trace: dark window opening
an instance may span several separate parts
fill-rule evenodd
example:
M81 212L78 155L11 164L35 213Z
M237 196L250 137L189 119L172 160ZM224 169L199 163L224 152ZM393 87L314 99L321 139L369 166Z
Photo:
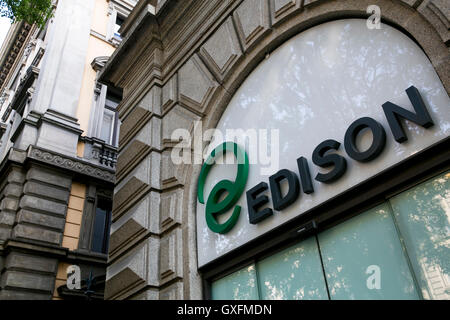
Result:
M118 37L120 37L119 29L123 24L125 20L125 18L119 15L117 15L115 23L114 31L114 35Z

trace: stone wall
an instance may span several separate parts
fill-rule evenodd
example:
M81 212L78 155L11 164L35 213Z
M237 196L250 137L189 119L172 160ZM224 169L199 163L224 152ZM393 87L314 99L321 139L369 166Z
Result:
M374 4L373 0L251 0L159 1L154 9L154 1L141 0L122 28L124 40L101 74L101 81L124 89L124 98L118 109L122 123L117 170L117 182L115 190L110 252L106 291L106 299L202 299L202 282L197 270L195 227L196 183L200 166L175 166L170 159L170 155L178 140L171 140L174 129L184 128L194 132L193 121L202 120L204 130L215 127L229 100L248 74L271 52L289 38L313 26L333 19L358 18L368 19L367 6ZM450 3L444 0L430 1L411 0L397 1L380 0L375 2L380 6L383 20L407 32L420 44L434 66L446 89L450 92L450 55L449 51Z

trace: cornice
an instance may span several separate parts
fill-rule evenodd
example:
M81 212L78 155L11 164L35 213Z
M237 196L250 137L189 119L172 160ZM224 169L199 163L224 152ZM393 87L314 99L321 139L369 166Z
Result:
M24 22L21 22L14 26L15 30L10 39L8 44L4 51L4 55L0 59L0 89L4 86L5 82L21 51L32 28L32 26Z
M103 168L98 167L84 161L70 157L54 152L34 146L29 146L27 153L27 159L29 159L55 167L73 172L73 173L81 175L86 176L106 182L111 183L115 183L115 175L113 170L107 170Z

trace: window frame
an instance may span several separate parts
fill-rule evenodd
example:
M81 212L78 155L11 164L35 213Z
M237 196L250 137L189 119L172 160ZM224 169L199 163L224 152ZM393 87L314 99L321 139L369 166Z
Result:
M113 191L109 190L102 186L95 184L89 184L87 187L86 197L84 207L79 241L77 250L83 252L88 252L88 253L102 256L107 257L109 252L103 253L97 252L92 250L92 246L95 220L96 210L99 198L103 200L111 202L111 215L109 219L108 247L107 250L109 250L109 245L110 231L112 220ZM80 183L86 183L85 181Z
M107 32L106 36L106 40L114 46L118 46L122 40L122 36L115 36L115 28L118 15L125 21L132 9L133 8L128 8L126 4L121 1L115 0L109 0L108 16L109 16Z
M108 254L110 234L110 230L112 221L112 200L105 197L101 195L98 195L95 200L94 211L93 209L92 226L92 234L90 244L90 251L93 252L101 254ZM93 249L94 240L95 224L97 212L98 206L99 208L99 202L101 201L110 202L111 209L106 213L110 212L106 215L103 238L102 245L102 250L105 250L105 252L100 252Z
M89 126L87 134L88 136L102 140L102 131L104 114L108 113L112 116L113 120L111 124L112 128L109 140L104 143L114 147L118 146L120 130L120 120L118 114L117 107L121 101L121 93L109 88L105 85L97 83L95 88L95 92L93 102L93 106L91 109L91 113L89 122ZM116 106L108 106L108 101L113 102Z

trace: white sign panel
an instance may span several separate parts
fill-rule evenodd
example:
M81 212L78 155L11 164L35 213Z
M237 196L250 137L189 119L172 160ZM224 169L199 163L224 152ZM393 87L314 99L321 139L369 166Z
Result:
M252 145L241 145L248 153L250 163L247 185L237 204L242 208L238 221L229 232L222 234L215 233L208 227L205 217L205 205L197 202L197 234L199 267L204 265L352 187L449 136L450 130L450 100L430 62L421 49L408 36L383 23L380 29L368 29L365 20L350 19L330 22L312 28L291 39L276 50L251 73L233 97L217 126L224 135L231 129L243 129L242 137L258 132L256 137L248 137ZM273 211L273 215L257 224L249 223L247 201L245 192L263 181L269 184L269 176L281 169L288 169L298 174L297 159L302 156L308 160L315 193L307 194L301 192L299 197L293 204L281 211ZM380 155L372 161L364 163L349 158L344 149L344 137L347 129L356 119L369 116L379 122L386 131L386 146ZM416 86L435 125L427 129L410 122L402 120L409 141L400 144L395 141L381 105L388 101L415 112L405 90L412 86ZM348 170L337 181L327 184L316 181L314 177L320 172L325 173L329 171L313 164L311 160L314 149L327 138L337 140L342 144L336 153L346 157ZM207 177L204 190L205 202L215 184L224 179L235 181L237 166L216 164L212 168ZM362 141L358 142L360 146L370 146L372 139L370 134L362 134ZM211 150L228 139L224 137L211 142ZM231 216L233 209L219 217L219 222L225 221Z

